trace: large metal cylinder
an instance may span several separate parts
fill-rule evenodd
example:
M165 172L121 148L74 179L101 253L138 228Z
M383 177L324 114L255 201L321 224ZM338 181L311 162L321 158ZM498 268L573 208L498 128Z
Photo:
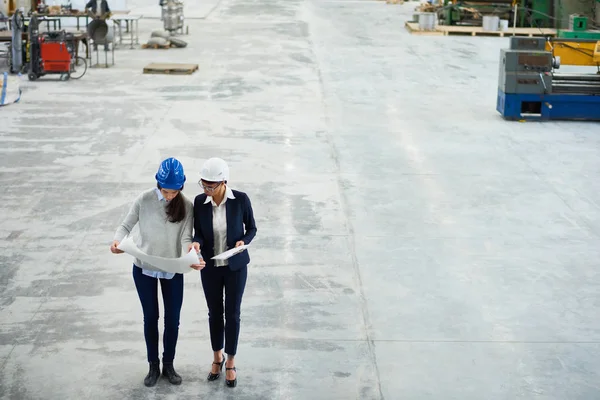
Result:
M87 30L88 36L93 42L98 43L102 42L106 38L108 31L108 25L104 20L96 19L91 21L88 25Z
M164 29L167 31L175 31L183 28L183 2L171 0L169 0L166 5L162 5L162 18L164 25Z
M179 27L181 27L183 18L183 3L179 2L177 2L176 5L176 14L178 22Z

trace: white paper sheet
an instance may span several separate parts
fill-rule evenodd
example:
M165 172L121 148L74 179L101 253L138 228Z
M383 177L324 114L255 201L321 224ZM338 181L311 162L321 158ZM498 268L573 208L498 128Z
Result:
M211 259L216 260L226 260L239 253L249 247L249 245L241 245L243 246L236 247L226 251L211 258Z
M20 76L14 76L10 75L6 72L2 73L4 74L0 74L0 106L4 106L9 104L16 103L20 100L21 95L20 80Z
M173 273L186 273L194 270L189 266L199 263L199 258L194 249L191 249L189 253L179 258L166 258L148 255L146 254L138 248L132 238L128 236L120 242L119 246L117 248L132 256L153 266L163 271Z

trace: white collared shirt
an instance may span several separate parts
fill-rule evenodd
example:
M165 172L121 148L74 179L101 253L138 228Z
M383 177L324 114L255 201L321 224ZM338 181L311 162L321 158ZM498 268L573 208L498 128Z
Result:
M203 204L212 203L213 228L214 244L214 254L217 255L226 251L227 249L227 229L226 206L227 199L236 199L231 189L227 185L225 195L221 204L217 205L211 196L208 196ZM215 267L228 266L228 260L215 260Z

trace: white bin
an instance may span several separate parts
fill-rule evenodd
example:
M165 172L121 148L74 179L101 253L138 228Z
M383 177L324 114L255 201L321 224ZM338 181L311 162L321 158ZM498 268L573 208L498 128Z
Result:
M483 21L482 26L484 31L498 31L499 25L499 17L497 16L483 16Z
M436 14L434 13L420 13L418 21L420 30L435 30L436 24Z

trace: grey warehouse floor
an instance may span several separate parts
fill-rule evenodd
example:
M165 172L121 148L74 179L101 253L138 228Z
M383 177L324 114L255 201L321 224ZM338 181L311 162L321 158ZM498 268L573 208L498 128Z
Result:
M600 399L600 124L576 122L519 123L503 121L495 109L499 51L509 43L506 38L410 36L403 27L417 3L390 6L381 1L222 0L188 5L188 14L206 17L189 21L189 46L181 50L116 50L116 67L90 70L80 81L60 82L49 76L32 83L25 81L21 103L0 108L0 397L4 399L188 399L587 400ZM212 357L208 336L207 311L197 272L187 274L176 365L185 382L177 388L162 380L154 389L142 386L146 368L141 307L131 277L131 257L108 252L112 235L137 193L156 184L153 177L159 162L170 155L182 159L189 180L184 192L191 198L199 193L198 172L203 160L218 155L231 163L231 187L248 192L253 202L258 228L242 312L242 336L237 361L239 384L234 390L205 379ZM147 62L198 62L200 70L191 76L142 75ZM161 21L145 19L140 24L144 41Z

